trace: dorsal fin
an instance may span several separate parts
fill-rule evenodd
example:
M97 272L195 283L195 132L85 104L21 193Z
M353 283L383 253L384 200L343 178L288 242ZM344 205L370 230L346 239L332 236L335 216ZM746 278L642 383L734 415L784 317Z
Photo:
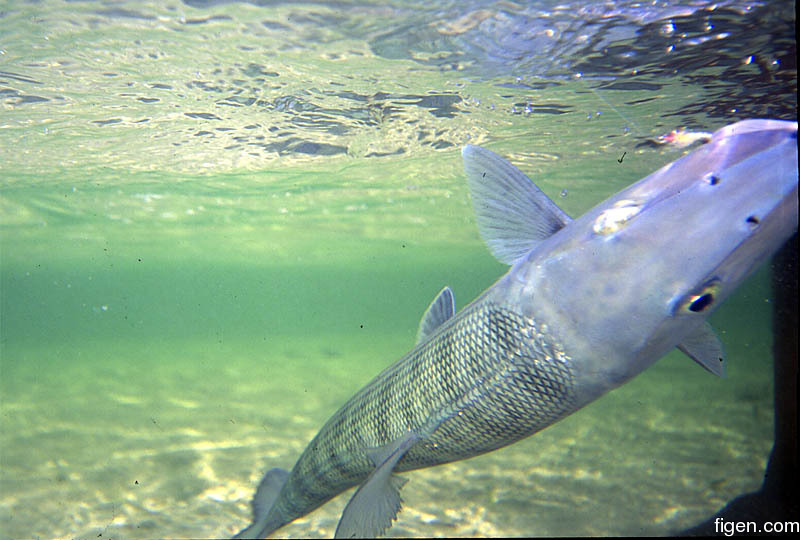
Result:
M416 344L420 343L429 336L442 324L455 315L455 303L453 294L450 288L446 286L438 293L425 312L420 322L417 334Z
M510 163L491 151L472 145L467 145L461 150L477 223L481 236L493 255L501 262L511 264L527 253L540 242L565 226L571 219L526 176Z
M713 374L722 377L726 377L726 368L725 357L722 345L710 324L706 321L699 325L678 345L678 349L680 350L704 368Z

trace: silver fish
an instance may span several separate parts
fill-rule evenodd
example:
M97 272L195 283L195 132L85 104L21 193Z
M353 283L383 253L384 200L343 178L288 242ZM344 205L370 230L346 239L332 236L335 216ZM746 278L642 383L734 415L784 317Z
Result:
M420 324L417 345L404 357L384 370L337 411L308 445L291 472L275 468L266 473L253 500L253 523L238 533L237 538L262 537L313 510L351 486L359 486L342 515L336 537L374 537L388 530L403 504L399 492L406 481L395 473L466 459L514 443L558 421L639 374L675 347L715 375L725 375L723 347L705 318L798 228L797 123L772 120L747 120L716 130L708 143L611 197L574 221L508 161L478 146L466 146L462 153L479 231L494 255L512 268L457 315L451 290L445 287L429 306Z

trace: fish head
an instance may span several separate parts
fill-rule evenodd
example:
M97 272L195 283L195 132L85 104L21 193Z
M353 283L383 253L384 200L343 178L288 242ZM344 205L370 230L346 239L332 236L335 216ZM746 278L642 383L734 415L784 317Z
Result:
M562 341L575 344L576 354L592 358L587 369L616 386L635 376L688 337L765 260L798 229L797 123L771 120L749 120L730 125L715 132L710 142L614 195L542 242L512 269L511 276L525 291L519 296L529 302L531 314L559 327Z

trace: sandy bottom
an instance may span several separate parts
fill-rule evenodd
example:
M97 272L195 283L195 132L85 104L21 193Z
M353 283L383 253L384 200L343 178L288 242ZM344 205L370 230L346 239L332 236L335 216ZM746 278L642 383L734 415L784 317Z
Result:
M2 389L2 471L0 478L0 537L5 538L190 538L230 536L248 523L250 497L264 470L276 466L290 468L314 433L345 399L389 362L386 351L401 353L408 345L395 335L365 343L332 338L275 340L272 344L206 343L95 344L76 347L5 347ZM676 532L708 517L736 495L759 488L772 442L772 391L768 344L735 343L729 379L716 379L677 353L666 357L639 378L543 432L503 450L458 463L407 473L409 481L403 491L405 505L389 534L396 536L662 535ZM277 532L276 537L331 537L349 495L343 494L318 510Z

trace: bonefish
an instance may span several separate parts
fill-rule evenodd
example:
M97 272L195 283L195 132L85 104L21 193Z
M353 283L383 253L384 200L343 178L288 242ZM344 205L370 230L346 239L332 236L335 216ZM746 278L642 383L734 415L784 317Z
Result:
M713 374L725 374L723 347L705 318L797 229L798 217L797 123L772 120L748 120L729 125L713 133L708 143L632 185L573 220L513 165L487 149L466 145L462 154L479 232L494 256L512 266L504 276L458 313L451 290L446 286L429 306L420 323L416 347L355 394L327 422L303 452L291 472L275 468L266 473L253 500L253 523L238 533L237 538L259 538L308 513L350 487L359 486L344 511L336 531L336 537L373 537L386 531L401 509L400 489L406 481L398 473L468 458L512 444L560 420L640 373L676 347Z

